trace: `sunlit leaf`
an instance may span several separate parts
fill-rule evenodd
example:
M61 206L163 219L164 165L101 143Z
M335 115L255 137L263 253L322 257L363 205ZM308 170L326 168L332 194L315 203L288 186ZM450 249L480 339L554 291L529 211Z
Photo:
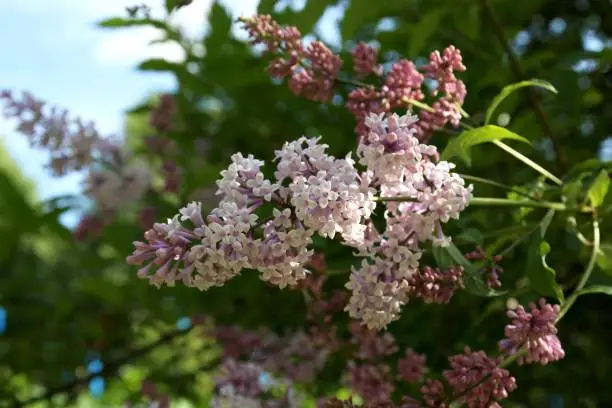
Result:
M160 29L164 30L168 28L167 24L164 21L152 19L129 19L116 17L112 17L98 22L98 26L104 28L120 28L146 26L151 26Z
M476 145L493 141L506 139L517 140L525 143L530 144L528 140L505 128L493 125L489 125L464 131L458 136L452 139L447 145L441 155L441 160L448 160L458 155L469 165L471 165L471 158L469 154L469 149Z
M592 184L587 193L589 199L592 206L596 208L600 206L604 201L609 189L610 183L610 176L606 170L602 170L598 175Z
M577 292L577 295L592 294L602 294L611 295L612 297L612 286L595 285L583 289Z
M514 92L522 88L529 87L537 87L545 89L556 94L557 92L556 88L553 85L546 81L538 79L529 80L523 81L504 87L500 93L494 98L490 106L487 110L485 118L485 124L489 124L492 116L495 111L500 104L505 99Z

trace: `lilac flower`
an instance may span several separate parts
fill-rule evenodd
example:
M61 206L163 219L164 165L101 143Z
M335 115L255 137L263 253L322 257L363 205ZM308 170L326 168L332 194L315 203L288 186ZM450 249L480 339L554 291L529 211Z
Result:
M150 125L159 132L166 132L171 130L177 110L176 103L173 96L169 94L163 94L160 98L158 105L152 110L150 118Z
M117 168L100 170L90 170L86 182L86 186L85 192L93 198L98 206L102 210L116 210L130 205L140 200L149 188L152 180L152 175L144 162L134 162Z
M427 407L436 408L448 408L448 405L444 403L445 395L446 393L444 385L440 380L427 379L424 384L420 387L420 391L422 395L424 403Z
M355 353L355 358L360 360L373 362L393 355L398 349L394 336L388 332L379 332L368 329L358 322L351 322L350 328L351 336L351 343L358 347Z
M419 100L424 98L421 88L424 80L424 76L416 68L413 62L405 59L402 59L392 65L391 70L387 75L385 79L385 84L382 88L383 95L389 102L391 107L399 107L406 106L406 99Z
M283 55L274 59L268 66L268 72L274 77L279 78L290 77L288 84L292 92L297 95L302 95L308 99L315 101L328 101L333 97L335 80L343 61L320 41L314 41L306 47L303 46L300 32L294 26L282 27L268 15L258 15L248 19L241 19L251 38L251 44L265 44L267 52Z
M219 374L214 378L215 384L215 392L211 404L212 408L296 408L300 406L300 402L293 390L290 382L279 380L269 376L259 365L249 362L237 362L227 358L223 363ZM284 393L281 397L276 397L270 391L278 389Z
M342 65L342 60L320 41L314 41L303 51L302 60L302 64L294 69L291 77L289 81L289 87L295 95L302 95L308 99L315 101L328 101L333 97L334 91L335 79Z
M47 149L52 156L47 166L51 169L55 176L62 176L71 171L79 171L92 164L98 156L102 156L112 153L107 150L112 145L100 135L93 123L85 123L79 118L70 118L67 110L62 110L56 107L47 107L46 103L36 98L28 92L23 92L21 98L15 97L10 90L2 90L0 98L5 104L4 115L8 118L15 118L18 122L17 130L26 136L31 146ZM116 146L112 146L112 150L116 150Z
M401 379L409 383L417 383L422 379L427 369L426 364L426 356L423 354L419 354L410 348L406 348L404 357L398 360L398 374Z
M364 401L366 406L389 402L391 401L391 396L395 388L390 378L390 371L389 366L383 363L377 364L365 363L367 364L351 364L348 371L349 375L349 382L351 387Z
M381 75L382 73L382 66L377 63L378 49L360 41L351 53L354 61L354 70L358 77L363 77L370 74Z
M278 165L275 175L280 184L287 178L291 181L284 195L288 196L290 204L295 208L295 214L305 227L314 230L322 236L333 238L336 233L340 233L348 245L359 247L363 245L366 228L364 220L368 219L375 208L374 191L369 185L368 174L360 175L355 168L353 160L348 156L344 159L337 159L325 153L327 145L317 143L321 138L307 139L303 137L293 142L287 143L276 154Z
M513 354L523 347L528 353L519 357L518 364L531 363L539 363L544 365L563 358L565 354L557 334L556 322L560 309L559 305L553 305L547 304L545 299L541 298L538 305L534 303L529 304L530 311L526 311L524 307L519 305L515 310L508 310L507 315L513 321L505 327L506 338L500 342L499 346L504 353Z
M455 395L463 395L469 408L487 408L497 401L507 398L509 393L516 389L516 381L506 369L499 367L499 360L495 360L487 356L484 351L473 352L466 347L464 354L455 355L448 358L452 369L443 371L443 375L449 384L453 389Z
M426 265L420 272L413 275L410 280L410 296L422 298L427 303L448 303L454 294L456 288L463 288L463 284L462 277L464 272L463 267L458 266L442 271L438 268L432 268Z

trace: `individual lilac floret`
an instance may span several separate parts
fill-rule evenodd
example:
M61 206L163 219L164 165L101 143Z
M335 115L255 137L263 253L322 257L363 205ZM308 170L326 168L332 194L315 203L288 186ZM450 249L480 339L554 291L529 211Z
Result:
M518 358L518 364L531 363L545 364L562 359L566 355L557 334L556 322L560 309L559 305L550 305L542 298L537 306L534 302L529 304L530 312L520 305L514 310L508 310L507 315L513 321L505 327L506 338L499 343L500 349L507 354L513 354L522 348L526 348L526 354Z
M463 395L466 403L469 408L489 408L498 401L505 399L517 387L515 378L510 375L509 371L503 368L499 367L499 361L488 357L484 351L472 352L469 348L465 348L465 353L449 357L449 362L452 369L443 371L443 375L449 384L453 389L455 395Z

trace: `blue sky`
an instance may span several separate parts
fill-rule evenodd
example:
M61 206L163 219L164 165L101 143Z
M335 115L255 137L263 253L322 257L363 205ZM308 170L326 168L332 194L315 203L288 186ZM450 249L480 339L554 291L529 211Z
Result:
M0 37L5 39L0 50L0 88L9 88L17 91L28 90L44 100L67 109L73 114L94 122L103 134L122 134L122 112L135 104L152 91L172 89L174 82L170 76L159 74L145 74L135 71L134 66L141 60L154 56L177 60L181 58L180 50L170 45L149 47L147 43L160 35L154 29L140 28L117 31L102 30L95 27L95 22L105 17L123 15L125 7L144 1L126 0L20 0L16 1L0 1ZM14 123L0 116L0 136L26 175L37 181L39 197L46 198L62 194L79 192L82 175L75 174L59 179L51 178L43 167L48 157L46 153L29 148L25 138L13 131ZM193 4L178 12L173 22L189 35L196 35L203 32L211 0L194 0ZM255 12L257 0L224 0L235 15L248 15ZM146 0L155 15L162 12L162 0ZM71 224L75 221L74 217L65 221Z

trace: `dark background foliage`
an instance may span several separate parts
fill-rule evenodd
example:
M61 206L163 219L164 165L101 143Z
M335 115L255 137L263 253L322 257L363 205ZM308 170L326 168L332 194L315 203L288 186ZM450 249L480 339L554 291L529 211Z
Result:
M132 242L143 237L132 210L124 212L96 241L75 244L69 231L57 221L61 213L78 204L73 196L39 203L18 178L19 170L4 165L0 170L0 302L7 312L7 330L0 335L0 406L19 406L18 402L42 395L41 407L54 403L72 405L87 391L87 359L100 359L106 364L99 375L107 378L107 392L99 406L115 406L137 394L142 377L148 377L174 396L204 407L210 385L207 367L215 348L188 329L155 341L173 329L177 320L184 316L211 315L219 322L254 327L266 325L279 332L305 324L303 299L299 292L280 291L245 273L222 288L203 293L182 287L156 289L136 278L135 269L123 261L132 250ZM505 84L536 77L550 81L559 91L558 96L537 91L518 92L503 102L499 111L510 115L508 128L530 140L535 148L517 145L517 149L564 178L566 192L581 195L611 155L612 85L611 65L612 5L608 0L451 0L339 1L308 0L303 7L275 7L276 0L263 0L258 9L263 13L273 13L280 23L297 25L303 33L318 35L316 24L328 7L342 7L338 42L330 46L344 57L346 71L350 68L349 48L358 40L378 41L385 63L404 57L419 61L431 51L453 44L461 49L467 70L461 77L469 89L464 109L481 122L491 100ZM184 181L178 194L150 194L146 203L156 208L158 221L166 218L203 187L210 187L232 153L242 151L270 161L274 148L301 135L321 135L333 153L342 154L355 147L354 119L344 107L340 93L331 104L318 104L293 96L285 85L272 82L265 72L266 62L229 34L233 22L223 7L215 3L210 14L210 31L202 41L207 53L202 58L191 52L195 43L182 38L161 20L130 20L119 17L101 24L111 30L133 25L153 25L167 31L170 41L179 41L189 53L184 65L161 60L144 61L139 68L144 71L170 71L176 75L180 117L178 127L170 135L185 152L178 158ZM506 402L507 406L550 407L604 407L612 405L608 381L612 366L609 350L612 339L612 303L608 295L582 296L559 326L567 358L549 366L513 367L519 387ZM433 369L445 369L448 355L461 351L465 345L494 352L503 332L505 302L510 295L525 304L539 295L526 285L528 242L509 252L503 263L504 297L480 297L460 292L448 306L409 303L400 320L389 326L400 344L426 354ZM530 230L546 212L542 209L522 210L477 207L469 209L446 230L465 253L479 243L494 253ZM459 162L459 171L542 193L542 180L530 169L492 145L473 147L471 168ZM574 286L590 253L578 240L565 215L558 213L545 236L552 248L547 262L556 270L559 285L567 292ZM135 152L143 152L143 137L152 134L146 122L153 101L149 99L128 114L126 140ZM612 242L610 221L602 221L603 248L592 282L612 285ZM353 259L349 253L328 246L328 266L335 274L330 285L342 287ZM336 391L341 361L333 361L319 381L319 390ZM476 185L476 196L501 197L505 193L490 186ZM439 132L432 141L443 148L452 135ZM577 216L577 226L588 236L587 217ZM194 139L204 139L208 147L204 153L195 148ZM159 166L158 159L148 158L152 166ZM156 347L138 352L152 342Z

